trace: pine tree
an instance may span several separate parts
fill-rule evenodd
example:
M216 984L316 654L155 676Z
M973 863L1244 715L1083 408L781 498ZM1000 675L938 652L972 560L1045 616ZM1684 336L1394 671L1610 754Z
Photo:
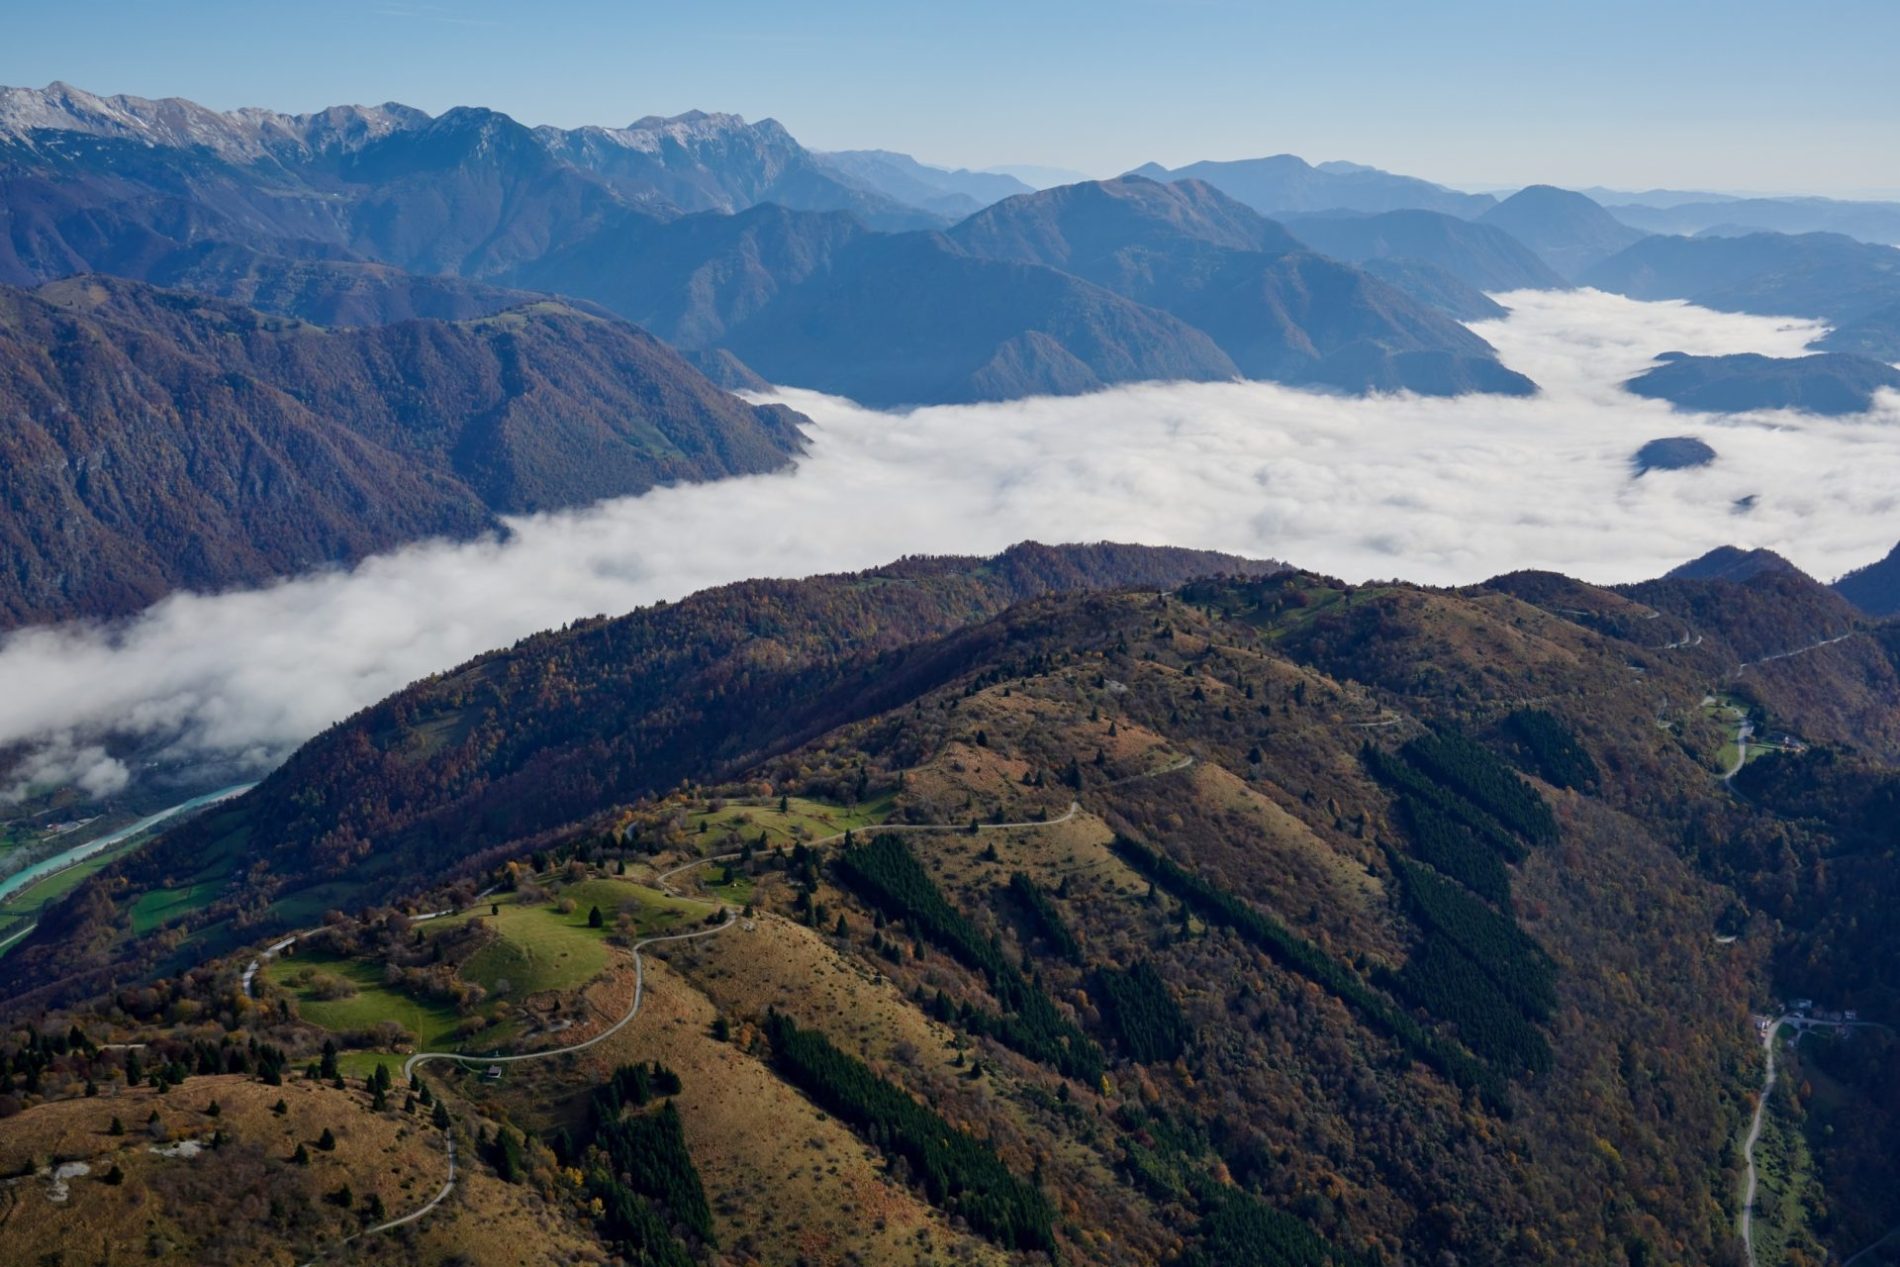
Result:
M333 1132L330 1128L326 1127L320 1135L317 1145L321 1150L332 1151L336 1148L337 1142Z

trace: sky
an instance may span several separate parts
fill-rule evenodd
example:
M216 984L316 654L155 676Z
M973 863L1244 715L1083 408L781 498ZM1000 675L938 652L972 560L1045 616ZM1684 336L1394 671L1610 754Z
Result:
M1219 0L700 0L550 0L331 0L111 0L16 3L0 40L0 84L38 87L59 79L95 92L186 97L220 109L251 105L300 112L335 104L398 100L430 111L484 104L531 124L615 123L698 108L777 118L811 148L890 148L945 165L1043 164L1105 177L1138 165L1294 152L1314 161L1348 159L1477 189L1532 184L1900 196L1899 4L1894 0L1722 1L1335 0L1296 4Z
M111 750L123 743L210 786L257 776L321 728L425 675L581 615L616 612L742 578L862 569L911 553L993 553L1019 541L1111 540L1199 547L1280 560L1354 581L1398 576L1430 584L1467 583L1530 566L1606 583L1650 578L1718 545L1771 548L1823 579L1885 556L1900 518L1900 393L1886 393L1870 415L1828 419L1794 414L1686 415L1620 388L1660 352L1797 354L1820 327L1798 320L1731 314L1581 291L1505 294L1509 318L1473 327L1543 388L1537 397L1328 396L1269 383L1145 384L1088 395L882 413L790 388L783 398L809 418L810 451L784 473L663 489L574 511L512 520L508 540L417 544L338 570L214 596L174 594L123 625L31 627L0 641L0 749L29 754L0 775L0 800L30 784L71 782L100 795L118 789L134 771ZM1704 439L1719 456L1705 469L1634 474L1630 457L1648 440L1681 434Z

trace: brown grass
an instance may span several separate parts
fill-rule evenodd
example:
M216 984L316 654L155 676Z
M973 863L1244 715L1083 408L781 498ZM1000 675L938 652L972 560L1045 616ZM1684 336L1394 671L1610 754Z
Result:
M685 1074L678 1102L691 1151L713 1205L720 1244L733 1262L839 1264L1001 1263L1006 1259L992 1246L951 1228L943 1216L889 1174L883 1158L840 1123L817 1109L744 1049L747 1027L735 1026L735 1042L721 1044L710 1036L717 1005L673 968L648 957L646 997L637 1021L592 1052L600 1080L616 1064L655 1059ZM839 962L807 931L769 916L696 944L694 977L712 981L723 999L775 999L809 1017L813 998L863 1002L863 1031L886 1039L903 1034L941 1047L947 1036L929 1034L929 1025L899 999L878 1002L853 967Z
M420 1116L370 1112L366 1095L296 1078L276 1088L238 1076L194 1077L163 1095L144 1087L40 1105L8 1120L0 1134L0 1172L12 1175L64 1161L83 1162L92 1173L70 1180L65 1202L54 1202L48 1178L28 1177L9 1182L0 1236L0 1263L35 1262L63 1253L67 1262L131 1262L289 1264L361 1227L359 1217L321 1199L347 1183L360 1206L376 1192L393 1216L421 1203L439 1187L447 1167L435 1133ZM209 1140L214 1129L225 1132L225 1145L190 1158L160 1156L151 1149L164 1141ZM334 1131L338 1147L331 1153L315 1147L325 1127ZM307 1147L311 1164L297 1167L289 1160L300 1141ZM115 1187L103 1178L116 1164L125 1178ZM126 1128L123 1137L108 1134L115 1114ZM156 1109L164 1129L148 1129L147 1118ZM281 1118L269 1109L281 1097L289 1109ZM223 1111L215 1118L204 1112L215 1099Z

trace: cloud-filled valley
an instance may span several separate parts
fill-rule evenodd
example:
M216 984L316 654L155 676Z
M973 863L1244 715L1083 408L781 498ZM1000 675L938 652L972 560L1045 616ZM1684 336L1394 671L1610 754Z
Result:
M1603 582L1640 580L1721 543L1773 548L1824 579L1883 555L1900 535L1900 399L1882 395L1873 414L1834 420L1788 414L1689 416L1620 390L1660 352L1798 354L1821 330L1809 322L1720 313L1581 291L1508 294L1509 318L1473 327L1544 390L1537 398L1335 398L1262 383L1144 385L1092 395L883 414L809 392L786 391L781 399L813 418L810 453L787 473L672 488L575 512L514 520L508 540L425 544L371 559L355 568L217 596L175 595L124 625L28 628L0 645L0 741L28 754L10 780L84 779L90 791L110 790L128 772L99 745L115 741L173 757L265 769L322 727L416 679L539 629L752 576L794 576L874 565L907 553L986 553L1027 538L1181 544L1263 556L1346 577L1463 584L1516 568L1548 568ZM1629 457L1649 439L1699 436L1720 455L1708 468L1633 476Z

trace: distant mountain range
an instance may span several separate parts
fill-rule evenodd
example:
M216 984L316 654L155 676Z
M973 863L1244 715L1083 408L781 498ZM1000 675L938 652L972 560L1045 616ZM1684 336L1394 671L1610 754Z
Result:
M1468 218L1480 215L1498 201L1490 195L1462 193L1431 182L1350 163L1326 163L1315 166L1294 155L1285 154L1264 158L1227 161L1202 161L1171 170L1150 162L1128 173L1161 181L1200 180L1265 214L1350 210L1373 213L1403 209L1425 209Z
M8 181L13 230L0 249L0 279L24 285L81 272L115 273L216 294L312 321L367 325L414 316L461 319L494 314L546 291L595 302L676 344L726 384L758 387L765 380L818 388L882 406L1002 399L1148 379L1268 378L1345 390L1532 391L1529 381L1498 366L1490 348L1445 315L1496 316L1493 305L1417 261L1387 283L1340 262L1307 255L1283 228L1209 186L1154 185L1146 212L1129 216L1131 182L1087 183L1034 194L1008 176L936 169L884 151L812 155L777 124L699 112L617 128L529 129L491 110L455 109L435 118L406 107L342 108L306 116L206 110L187 102L101 97L58 86L0 93L0 172ZM1065 206L1059 236L1002 247L985 233L999 197L1020 227ZM1319 183L1371 190L1404 178L1339 166L1311 170ZM954 210L992 203L944 238L928 234Z
M1469 221L1445 213L1419 209L1405 209L1376 214L1341 212L1285 218L1287 228L1310 247L1339 259L1362 265L1372 260L1394 260L1431 265L1481 292L1567 288L1568 282L1519 239L1492 224Z
M1727 236L1762 231L1796 234L1815 232L1837 233L1872 243L1900 246L1900 202L1850 201L1810 197L1758 198L1689 198L1695 199L1663 205L1646 205L1642 201L1609 207L1613 215L1622 222L1649 233L1692 235L1710 233Z
M1086 173L1068 168L1033 164L1002 164L983 169L985 173L1011 176L1023 182L1031 189L1044 189L1066 184L1079 183L1093 178Z
M658 460L663 444L603 445L599 407L629 387L550 387L547 401L574 392L573 413L547 422L549 439L476 470L465 439L401 477L438 482L394 500L430 510L346 523L312 507L271 558L216 559L124 584L122 601L65 579L14 610L107 611L175 584L220 584L374 549L430 531L473 532L503 511L569 504L666 480L769 468L797 442L746 411L729 415L702 394L786 382L889 407L1083 392L1140 380L1266 379L1329 390L1528 394L1536 388L1462 323L1504 314L1486 292L1585 283L1645 298L1686 298L1718 308L1822 317L1838 327L1820 349L1847 355L1773 370L1677 363L1641 380L1691 408L1825 407L1840 386L1856 401L1887 380L1875 361L1900 358L1900 251L1833 234L1649 237L1581 193L1535 185L1501 201L1358 165L1278 158L1210 163L1035 190L1008 174L937 168L889 151L810 152L775 122L696 112L609 128L528 128L496 112L466 107L435 116L397 104L292 115L90 94L57 86L0 90L0 177L9 226L0 240L0 281L26 288L80 274L107 274L236 302L260 330L275 316L360 335L365 349L394 329L442 328L469 345L467 363L415 365L407 388L467 401L454 387L507 348L527 347L548 375L564 363L533 333L563 322L597 342L635 346L630 320L681 351L626 353L630 363L681 385L654 425L710 428L705 460ZM173 314L162 340L203 352L211 331L241 319L172 294L131 306ZM373 400L322 421L380 436L388 421ZM444 434L475 425L508 396L501 388L469 413L430 420ZM72 301L34 293L10 300L20 313L46 305L73 322ZM106 346L123 337L129 291L115 294ZM230 370L302 399L253 365Z
M817 387L878 406L997 399L1039 392L1077 392L1144 378L1219 379L1245 376L1362 390L1528 392L1534 385L1499 366L1487 344L1431 308L1348 266L1306 253L1282 227L1202 183L1162 184L1133 177L1062 187L1001 201L942 234L875 235L844 215L815 216L764 206L736 216L696 216L663 223L632 215L507 277L517 285L591 298L689 351L724 347L770 380Z
M1130 175L1117 180L1069 186L1003 201L950 230L951 238L976 255L1064 269L1144 304L1167 311L1209 333L1246 376L1359 390L1410 390L1438 396L1477 391L1530 394L1535 384L1497 364L1491 347L1455 321L1347 264L1305 251L1289 232L1200 181L1158 182Z
M466 537L498 527L497 515L575 506L657 485L775 470L802 446L798 416L778 406L753 407L718 389L657 340L626 323L547 303L461 324L426 320L330 332L226 303L105 277L53 282L35 292L0 286L0 417L0 531L9 565L0 576L0 626L58 617L126 615L176 588L219 588L347 561L424 536Z
M1706 356L1667 353L1658 358L1662 363L1625 383L1626 388L1639 396L1668 400L1681 409L1732 414L1749 410L1790 409L1827 416L1839 416L1867 412L1878 390L1900 390L1900 369L1868 358L1831 352L1795 358L1776 358L1753 354Z
M1033 191L1034 187L1006 173L946 169L924 164L905 154L878 150L818 153L818 162L849 184L872 189L898 202L958 220L1004 198Z
M1076 393L1118 382L1157 378L1203 380L1238 377L1239 371L1205 333L1067 273L975 257L940 234L876 235L845 214L817 215L765 205L734 216L700 215L663 223L633 216L518 273L520 283L593 299L693 354L724 348L771 381L814 387L878 406L1002 399L1039 392Z
M299 206L313 238L345 237L362 246L395 244L376 235L412 230L419 241L431 226L416 195L433 194L439 216L477 195L503 193L506 185L442 185L469 171L471 156L489 160L475 167L508 177L539 177L533 208L521 208L516 230L559 224L545 213L573 201L592 208L602 203L594 189L663 214L708 210L732 211L767 201L801 209L850 211L874 227L901 229L942 224L944 218L843 178L800 145L773 119L750 124L739 116L695 111L671 118L647 117L623 127L529 128L497 112L464 106L437 116L394 103L376 107L338 107L305 116L251 109L219 113L184 100L97 96L57 82L43 90L0 88L0 144L33 155L54 173L125 161L129 152L163 150L171 167L186 153L211 167L179 174L185 180L229 182L258 209L270 202L278 220ZM428 185L397 202L386 193L391 183ZM384 248L376 256L409 268L417 265ZM480 198L476 212L496 210Z
M1758 233L1739 237L1648 237L1590 268L1580 278L1585 284L1642 299L1684 299L1718 310L1822 318L1837 329L1817 344L1820 349L1867 355L1882 360L1900 360L1900 249L1864 243L1839 235Z

